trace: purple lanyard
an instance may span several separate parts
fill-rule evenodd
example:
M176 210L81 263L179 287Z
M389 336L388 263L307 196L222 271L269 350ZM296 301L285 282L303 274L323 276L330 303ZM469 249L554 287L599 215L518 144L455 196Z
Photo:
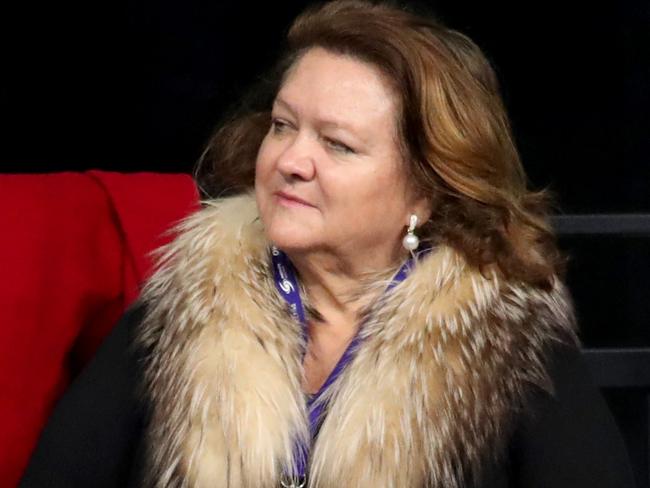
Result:
M308 331L305 312L300 295L299 287L294 268L286 254L273 245L271 252L275 283L279 292L289 306L289 310L292 316L302 325L303 336L306 346L308 337ZM306 402L309 413L311 440L315 439L326 409L326 402L318 401L322 395L334 382L341 374L346 366L353 358L361 341L360 328L357 333L328 377L317 393ZM300 443L296 446L295 463L295 472L299 479L305 480L309 447ZM413 259L408 259L400 268L386 288L385 293L389 291L407 277L412 267ZM293 483L285 486L300 486L294 479ZM418 253L418 257L427 252L428 250Z

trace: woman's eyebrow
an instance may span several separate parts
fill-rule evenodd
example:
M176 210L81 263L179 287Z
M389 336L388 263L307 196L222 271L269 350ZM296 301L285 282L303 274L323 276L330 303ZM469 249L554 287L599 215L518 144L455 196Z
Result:
M288 110L295 116L296 112L292 106L292 105L287 102L281 98L280 97L276 97L274 101L274 105L280 105L282 106Z
M362 130L355 126L344 121L321 117L316 121L319 127L326 129L340 129L348 132L353 136L359 139L363 143L367 142ZM274 101L274 105L277 104L288 110L292 116L296 116L298 112L290 103L278 96Z

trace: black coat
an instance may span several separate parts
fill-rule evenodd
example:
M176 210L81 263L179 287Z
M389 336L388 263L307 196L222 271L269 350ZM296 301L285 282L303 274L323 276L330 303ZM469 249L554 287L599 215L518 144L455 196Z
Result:
M96 356L59 402L46 427L20 484L22 488L41 487L141 487L144 453L144 431L148 410L140 399L138 384L141 373L140 353L132 347L132 335L143 314L142 307L135 307L126 314L102 346ZM489 488L622 488L634 486L628 458L620 435L602 397L593 386L581 355L574 349L564 346L557 348L549 369L556 388L555 397L541 393L535 394L525 414L520 417L510 439L506 457L497 463L487 463L479 487Z

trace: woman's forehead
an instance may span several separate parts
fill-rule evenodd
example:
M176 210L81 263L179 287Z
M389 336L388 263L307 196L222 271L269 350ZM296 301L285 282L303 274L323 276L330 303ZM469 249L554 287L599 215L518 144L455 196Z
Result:
M361 126L391 119L395 117L395 94L382 75L378 68L352 57L333 53L320 48L314 48L307 52L297 60L295 65L290 70L276 98L275 104L293 112L297 116L315 116L332 125L352 125Z

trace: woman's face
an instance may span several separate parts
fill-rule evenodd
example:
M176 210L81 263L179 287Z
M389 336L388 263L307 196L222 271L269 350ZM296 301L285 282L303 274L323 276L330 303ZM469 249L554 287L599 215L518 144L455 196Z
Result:
M319 48L313 48L305 53L290 70L275 100L272 112L272 126L262 143L257 157L255 187L257 204L267 237L280 248L288 252L325 251L350 258L361 253L367 258L396 257L410 214L417 210L404 176L404 166L397 143L396 128L396 105L393 92L375 67L363 62Z

